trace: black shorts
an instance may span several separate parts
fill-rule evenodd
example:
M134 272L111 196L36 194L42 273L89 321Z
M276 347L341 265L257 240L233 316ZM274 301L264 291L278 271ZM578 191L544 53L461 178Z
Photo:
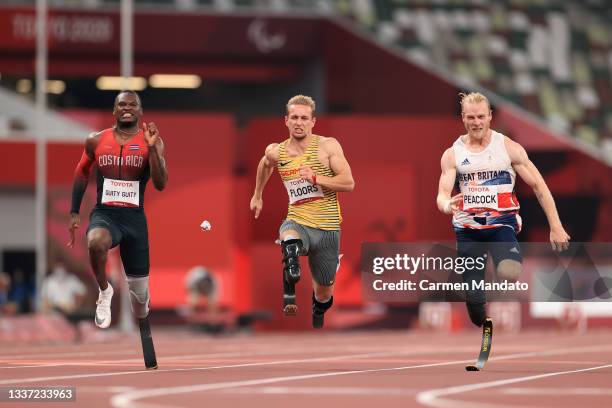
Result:
M489 252L496 267L503 260L508 259L517 261L522 263L522 257L515 230L510 227L501 227L481 229L459 228L455 229L457 240L457 250L460 256L463 254L467 255L480 256Z
M149 248L147 223L145 214L142 209L124 209L126 208L115 209L95 208L90 215L90 221L87 232L95 228L104 228L108 230L112 238L112 247L119 245L122 262L127 276L141 277L149 275Z
M507 259L516 261L522 263L522 257L520 247L517 240L515 229L509 226L504 226L500 227L482 229L456 228L455 231L457 239L457 252L458 256L474 259L490 255L496 268L500 262ZM472 281L479 281L485 279L485 274L486 262L484 267L467 270L462 274L463 281L471 285ZM466 301L469 303L486 303L486 297L483 290L478 289L476 290L466 290Z

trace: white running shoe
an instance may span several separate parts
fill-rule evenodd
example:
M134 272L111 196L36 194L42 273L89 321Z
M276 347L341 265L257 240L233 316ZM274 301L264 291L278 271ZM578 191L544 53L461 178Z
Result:
M108 287L105 291L99 290L99 297L96 303L97 305L95 316L95 324L100 328L109 328L111 321L111 303L112 297L114 293L112 286L108 283Z

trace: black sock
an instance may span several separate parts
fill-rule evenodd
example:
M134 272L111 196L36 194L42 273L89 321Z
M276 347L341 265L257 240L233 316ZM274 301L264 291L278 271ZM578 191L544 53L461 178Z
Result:
M312 299L313 303L313 312L319 314L324 314L333 304L333 297L332 295L328 301L323 303L318 301L315 296L313 291Z

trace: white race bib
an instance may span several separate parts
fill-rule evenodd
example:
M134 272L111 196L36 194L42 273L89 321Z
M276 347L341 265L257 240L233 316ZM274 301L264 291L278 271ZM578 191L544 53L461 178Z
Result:
M139 207L139 181L116 180L104 178L104 182L101 203L109 206L132 207Z
M296 179L292 180L283 181L288 194L290 204L294 205L298 205L323 198L324 196L322 187L318 185L314 185L308 181L301 179Z
M499 210L497 185L482 185L480 186L465 186L463 193L463 210L465 211L476 208L484 208L494 210Z

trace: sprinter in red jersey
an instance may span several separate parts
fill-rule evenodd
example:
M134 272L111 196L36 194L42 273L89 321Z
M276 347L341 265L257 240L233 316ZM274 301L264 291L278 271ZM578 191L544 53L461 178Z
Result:
M75 172L69 228L70 234L69 248L75 243L75 231L80 225L79 210L87 185L91 168L95 166L97 170L97 203L91 214L87 235L87 242L91 265L100 288L94 323L101 328L108 328L111 322L111 312L110 307L113 289L106 279L105 269L108 250L119 245L121 257L129 287L132 311L139 320L141 330L150 333L148 326L149 300L148 282L149 272L149 249L147 223L144 211L144 196L147 183L150 177L155 188L161 192L167 184L168 174L164 156L164 145L156 125L152 122L139 124L143 113L139 95L132 91L125 91L118 94L115 100L113 114L116 120L114 127L91 134L85 142L85 149Z

